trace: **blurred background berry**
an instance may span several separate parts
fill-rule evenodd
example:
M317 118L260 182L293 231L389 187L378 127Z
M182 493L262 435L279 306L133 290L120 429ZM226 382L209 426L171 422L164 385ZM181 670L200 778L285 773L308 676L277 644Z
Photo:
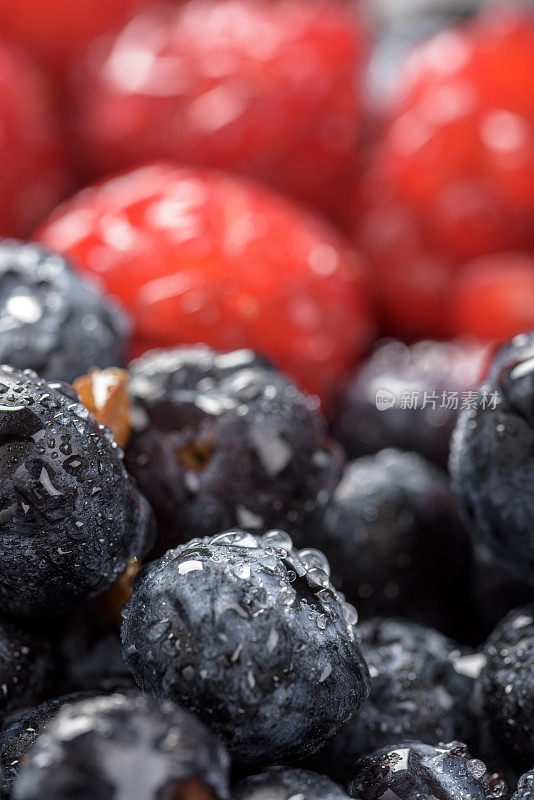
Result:
M333 413L349 379L358 382L358 366L381 334L411 345L419 340L449 341L467 335L491 344L531 327L534 279L534 10L527 0L166 0L98 0L0 1L0 143L4 166L0 176L0 234L24 238L31 234L70 257L75 268L96 277L130 312L134 327L132 356L152 347L202 341L220 348L253 347L327 402L324 410Z

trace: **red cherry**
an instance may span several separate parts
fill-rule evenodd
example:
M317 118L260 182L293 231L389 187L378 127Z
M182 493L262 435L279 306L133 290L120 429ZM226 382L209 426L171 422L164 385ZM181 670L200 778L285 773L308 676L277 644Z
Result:
M223 351L248 346L269 357L310 391L325 397L334 391L347 366L369 345L371 327L361 259L335 231L320 219L273 193L244 179L201 169L158 164L140 168L82 191L57 210L39 234L40 239L55 250L68 254L83 271L98 275L111 293L121 298L135 320L137 353L150 347L205 342Z
M26 56L5 42L0 40L0 164L0 236L25 237L62 198L70 187L70 178L64 162L60 132L51 102L48 88L41 73Z
M7 36L22 44L39 62L49 70L60 76L70 69L93 39L121 25L128 16L140 4L140 0L0 0L0 30Z
M492 339L509 339L517 334L534 328L534 256L527 254L508 253L499 255L480 257L464 267L458 277L452 297L451 306L454 330L459 333L470 333L483 338Z
M534 98L531 78L534 73L534 15L527 10L501 8L462 28L441 33L417 51L409 62L406 80L386 134L377 154L377 167L389 177L394 196L417 212L437 250L453 258L462 259L504 250L530 248L534 243Z
M227 169L254 177L330 214L338 214L345 210L347 193L356 174L356 144L360 128L363 49L363 26L348 3L337 0L195 0L183 5L163 5L141 11L99 54L94 50L73 100L78 104L77 126L84 160L90 157L99 175L135 166L149 159L176 159L183 163Z

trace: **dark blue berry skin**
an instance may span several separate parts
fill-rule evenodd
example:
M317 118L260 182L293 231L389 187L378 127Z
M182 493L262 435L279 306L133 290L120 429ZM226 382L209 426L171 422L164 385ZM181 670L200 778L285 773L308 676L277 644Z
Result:
M361 458L348 465L327 509L323 526L315 529L313 544L326 553L331 565L334 582L357 607L362 618L402 615L451 633L454 629L472 565L470 541L458 518L446 475L417 454L386 449L378 454Z
M520 336L498 353L486 381L479 390L477 407L462 412L453 437L450 466L454 489L460 509L475 540L487 547L498 563L515 574L519 580L534 586L534 540L532 536L532 527L534 520L534 496L532 489L534 478L534 355L533 336ZM493 409L484 398L493 397L495 392L500 401Z
M465 745L458 742L439 745L435 747L417 742L407 742L399 744L392 744L362 758L354 765L353 774L348 786L348 792L351 797L378 800L386 794L386 798L391 797L390 792L403 800L428 800L433 797L443 800L496 800L505 794L506 788L503 781L497 776L489 774L483 761L471 758Z
M51 664L51 656L50 647L37 633L23 628L19 624L0 617L0 721L5 714L31 703L40 695L46 685Z
M135 476L155 511L159 528L158 554L196 536L214 535L222 530L237 527L261 533L271 528L281 527L302 538L310 521L320 514L338 480L343 459L326 439L324 424L313 401L303 395L271 366L247 350L219 355L208 347L197 346L154 351L133 362L130 368L135 426L126 454L128 469Z
M459 341L445 342L423 341L410 346L395 340L386 340L378 344L371 356L363 364L348 384L341 396L331 424L331 434L342 443L350 458L371 454L386 448L394 448L417 452L440 467L446 468L449 454L449 440L458 417L458 408L442 406L443 392L456 392L461 400L461 392L475 389L481 371L484 351L482 347ZM395 405L384 411L377 409L377 391L386 390L396 396ZM419 394L417 408L403 407L403 392ZM428 397L436 395L435 408L429 399L423 408L424 393Z
M404 620L376 618L359 624L362 641L361 648L371 674L371 691L368 699L357 716L349 720L336 736L329 740L321 752L315 756L316 768L326 773L344 783L358 757L397 741L413 738L428 744L462 738L472 747L477 742L477 728L472 702L473 687L483 662L483 655L471 653L436 631Z
M189 713L168 703L160 703L139 695L114 694L65 704L38 738L16 780L13 793L14 800L41 800L45 797L51 800L111 800L116 797L131 800L158 800L183 796L179 792L190 788L193 797L196 786L200 797L226 798L228 791L227 781L228 759L224 749L203 725Z
M532 589L515 575L504 569L500 563L485 546L478 544L474 549L474 566L472 579L469 588L469 601L466 608L467 627L472 633L468 642L477 647L481 647L489 635L502 618L512 610L529 602L532 598Z
M18 615L52 615L62 613L105 591L126 568L127 559L142 555L153 540L153 521L147 502L137 489L125 469L121 452L108 430L98 425L90 413L80 404L74 391L65 384L49 384L32 372L0 366L0 609Z
M532 800L534 797L534 770L531 770L520 777L515 793L512 796L512 800Z
M123 366L129 329L129 325L124 315L109 298L105 298L96 286L76 273L66 260L34 243L24 243L11 240L0 240L0 363L7 363L21 369L33 369L46 379L70 382L95 367Z
M56 667L53 686L56 694L63 694L83 690L96 690L107 691L111 688L123 688L134 684L128 671L123 662L120 638L117 630L109 626L100 625L84 610L69 617L57 630L55 638L57 645Z
M8 716L0 729L0 800L10 800L14 783L30 749L45 726L65 703L85 699L90 695L86 693L76 693L44 701L37 706L30 708L25 708Z
M348 800L347 795L338 785L325 776L301 769L288 769L280 767L273 767L259 774L251 776L240 782L232 792L232 800L291 800L297 796L301 800Z
M211 538L197 539L168 553L144 569L135 581L131 600L126 609L122 632L124 659L139 686L154 697L170 699L197 713L226 744L232 756L239 761L263 765L295 759L319 748L362 704L369 692L368 671L361 655L356 627L357 614L329 584L327 560L318 551L294 551L289 535L276 530L260 538L237 530Z
M488 638L484 650L487 662L480 675L480 682L484 719L495 747L507 757L513 765L521 770L530 768L534 762L534 605L530 604L512 612L503 619Z

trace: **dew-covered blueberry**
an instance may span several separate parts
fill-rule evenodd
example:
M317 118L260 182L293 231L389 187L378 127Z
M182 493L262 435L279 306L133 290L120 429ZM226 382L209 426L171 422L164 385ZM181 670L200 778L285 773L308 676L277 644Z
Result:
M0 617L0 719L7 713L33 702L44 689L51 664L51 655L50 648L44 640L34 631L26 630L17 623Z
M320 513L339 478L341 463L339 452L326 440L324 423L313 400L307 397L272 367L247 349L219 355L208 347L196 346L150 352L131 365L131 390L134 406L134 430L126 452L127 463L153 507L158 519L159 538L158 553L199 535L214 535L222 530L237 527L260 533L279 527L302 536L308 522Z
M471 565L471 549L469 539L459 521L445 474L417 454L392 450L385 450L375 455L363 457L348 465L327 509L323 526L315 529L313 544L325 552L331 564L334 583L339 586L349 600L357 605L362 618L378 615L391 616L407 616L449 632L466 587Z
M307 770L273 767L263 772L246 778L235 787L232 793L232 800L276 800L326 800L348 800L347 794L335 783L326 777Z
M228 795L227 777L228 758L222 746L194 716L170 703L160 703L137 694L115 694L65 704L37 739L15 782L13 796L17 800L71 800L76 797L97 800L124 798L131 800L162 800L180 798L195 800L221 800Z
M480 678L484 720L496 745L520 769L529 769L534 762L534 605L531 604L515 610L506 616L489 636L484 649L487 662L481 673Z
M353 767L353 774L348 785L348 792L351 797L372 800L397 797L403 800L427 800L432 797L441 800L497 800L505 794L506 788L502 778L488 772L483 762L470 756L466 745L456 742L434 746L416 742L407 742L387 746L361 758Z
M18 615L44 615L61 613L106 591L124 571L130 558L141 556L151 543L153 530L150 508L126 471L120 450L106 429L98 425L90 413L78 401L76 393L65 384L48 383L29 370L23 372L8 366L0 366L0 609Z
M534 769L527 772L520 777L515 793L512 796L512 800L531 800L534 796Z
M65 703L88 698L90 694L81 692L46 700L34 707L25 708L11 714L4 720L0 730L0 800L10 800L14 783L26 759L28 753L39 735L48 723Z
M8 363L20 369L32 369L48 380L60 380L70 382L93 367L108 367L123 365L129 328L129 324L121 311L109 298L105 298L95 285L75 272L64 258L37 245L9 240L1 240L0 246L0 363Z
M342 443L351 458L374 453L386 448L395 448L417 452L442 467L446 467L449 454L449 440L457 419L464 392L476 389L488 349L471 341L456 340L444 342L424 341L409 346L400 341L387 340L379 343L372 354L359 369L341 395L331 426L332 435ZM387 401L391 405L380 405Z
M361 649L370 671L371 681L370 696L358 714L351 718L314 758L319 760L319 769L341 781L345 780L358 757L396 741L415 739L428 744L462 738L471 744L476 742L477 728L472 700L473 689L484 660L481 654L470 652L436 631L404 620L376 618L360 623L359 628L362 639Z
M474 538L486 546L500 565L515 573L522 580L534 586L534 539L532 535L534 520L534 495L531 489L534 479L534 334L526 334L516 338L498 353L486 380L479 390L473 407L462 411L453 436L450 467L454 488L460 508Z
M357 613L330 584L328 563L322 553L312 550L295 551L288 534L277 530L260 537L240 531L230 531L211 538L197 539L173 550L144 569L136 580L122 627L124 659L139 686L150 695L173 700L197 713L226 743L232 755L239 760L263 765L293 759L314 751L360 708L368 693L368 671L361 654L356 626Z

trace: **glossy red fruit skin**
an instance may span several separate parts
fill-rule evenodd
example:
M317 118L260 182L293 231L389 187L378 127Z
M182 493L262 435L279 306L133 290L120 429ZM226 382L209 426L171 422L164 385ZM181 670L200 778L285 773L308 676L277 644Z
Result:
M462 28L443 32L415 52L408 65L403 87L387 131L377 153L376 168L387 176L394 196L417 213L437 251L452 258L461 260L504 250L531 248L534 244L534 98L531 77L534 73L534 14L513 5L487 11L480 19Z
M55 114L48 85L38 68L19 50L1 39L0 44L0 118L1 122L0 155L0 236L27 237L32 230L69 191L71 180L63 155L61 132Z
M186 343L206 343L221 351L249 347L271 359L309 391L325 398L335 391L342 374L369 345L373 330L368 304L362 260L345 240L324 221L267 189L242 178L206 170L160 163L142 167L84 190L58 209L37 235L52 248L70 256L83 272L96 274L132 314L136 330L136 355L150 348Z
M459 274L453 290L451 301L452 327L459 333L470 333L486 339L507 340L520 333L534 328L534 258L533 254L517 253L504 253L499 255L480 257L465 265Z
M363 24L352 4L339 0L193 0L183 5L172 3L142 10L113 40L90 53L86 69L73 95L79 109L75 125L84 159L91 159L96 176L136 166L148 160L168 159L241 173L268 184L335 217L343 215L351 182L357 172L357 146L361 117L361 76L365 51Z
M434 248L426 236L414 211L406 206L390 200L367 210L363 213L357 228L355 240L367 259L378 316L382 323L383 333L400 337L408 341L423 337L446 338L451 335L450 306L450 296L458 266L448 257Z
M40 64L60 78L64 77L79 59L89 44L97 37L123 24L126 18L141 4L143 0L0 0L0 30L6 36L23 46Z

